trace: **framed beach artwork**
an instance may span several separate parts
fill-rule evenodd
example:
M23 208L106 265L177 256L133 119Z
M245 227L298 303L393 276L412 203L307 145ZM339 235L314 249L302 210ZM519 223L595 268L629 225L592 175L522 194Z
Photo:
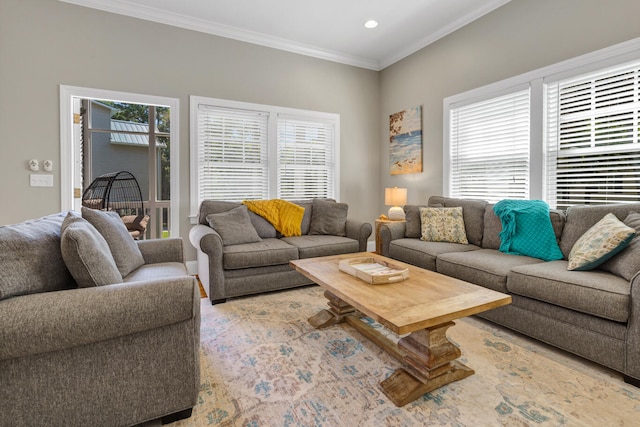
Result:
M422 172L422 132L421 105L390 115L389 125L390 159L390 175L419 173Z

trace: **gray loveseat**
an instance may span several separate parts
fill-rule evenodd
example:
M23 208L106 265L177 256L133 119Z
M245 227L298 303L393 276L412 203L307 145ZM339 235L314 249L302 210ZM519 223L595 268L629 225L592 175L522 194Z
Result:
M640 386L640 250L640 244L637 237L627 248L598 268L588 271L567 271L567 260L573 246L583 234L610 212L623 222L630 212L640 212L640 204L596 205L570 207L565 211L551 210L549 216L564 259L549 262L527 256L507 254L499 251L501 240L499 236L502 225L491 204L478 200L465 200L434 196L429 198L428 206L462 207L465 228L469 244L421 241L419 205L405 206L407 222L387 223L380 228L383 255L511 295L513 304L485 312L479 316L623 373L626 382Z
M248 243L226 244L218 231L210 226L209 215L223 213L241 209L243 204L234 202L206 200L201 203L197 225L190 230L190 241L197 250L198 274L204 288L213 304L225 302L227 298L235 297L311 284L311 281L289 267L289 260L366 251L367 241L372 231L371 224L346 218L348 206L330 199L294 200L297 205L304 207L304 216L302 220L300 236L284 237L265 218L250 211L248 213L250 224L246 226L256 233L259 238Z
M184 265L182 240L176 238L133 242L124 225L119 229L139 250L143 262L123 278L111 259L95 270L91 260L110 248L81 218L66 218L65 212L0 228L0 426L120 426L133 425L160 418L165 422L189 416L197 398L200 386L199 367L200 296L197 282L193 276L188 276ZM72 276L66 262L74 262L68 255L76 249L89 274L83 277L75 267ZM75 276L82 282L91 276L97 281L113 280L118 283L79 288ZM64 222L70 240L62 245L61 228ZM89 239L80 242L82 234Z

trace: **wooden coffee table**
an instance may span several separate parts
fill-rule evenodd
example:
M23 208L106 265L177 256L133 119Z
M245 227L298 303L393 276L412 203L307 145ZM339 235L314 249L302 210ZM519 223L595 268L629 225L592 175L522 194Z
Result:
M398 406L402 406L439 387L472 375L474 371L457 360L461 354L461 350L446 337L446 330L454 325L453 320L471 315L511 303L511 296L463 281L371 253L353 253L342 255L296 260L289 262L293 268L325 289L329 307L308 319L310 324L317 328L324 328L343 322L348 323L404 365L380 383L384 393ZM338 264L341 260L359 257L371 257L409 269L409 279L389 284L373 285L339 270ZM366 315L398 335L410 334L401 338L397 344L361 320Z

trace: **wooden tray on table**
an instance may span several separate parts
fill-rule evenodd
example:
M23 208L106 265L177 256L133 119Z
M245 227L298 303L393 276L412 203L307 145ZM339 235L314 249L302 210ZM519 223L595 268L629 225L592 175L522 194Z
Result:
M382 259L378 259L374 257L357 257L343 260L339 262L339 268L340 270L357 278L371 284L386 284L398 282L409 278L409 270Z

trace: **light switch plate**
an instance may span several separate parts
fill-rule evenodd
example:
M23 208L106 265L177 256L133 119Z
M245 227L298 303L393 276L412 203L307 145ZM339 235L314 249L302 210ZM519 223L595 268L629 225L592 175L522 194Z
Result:
M53 187L53 175L49 174L30 174L30 187Z

